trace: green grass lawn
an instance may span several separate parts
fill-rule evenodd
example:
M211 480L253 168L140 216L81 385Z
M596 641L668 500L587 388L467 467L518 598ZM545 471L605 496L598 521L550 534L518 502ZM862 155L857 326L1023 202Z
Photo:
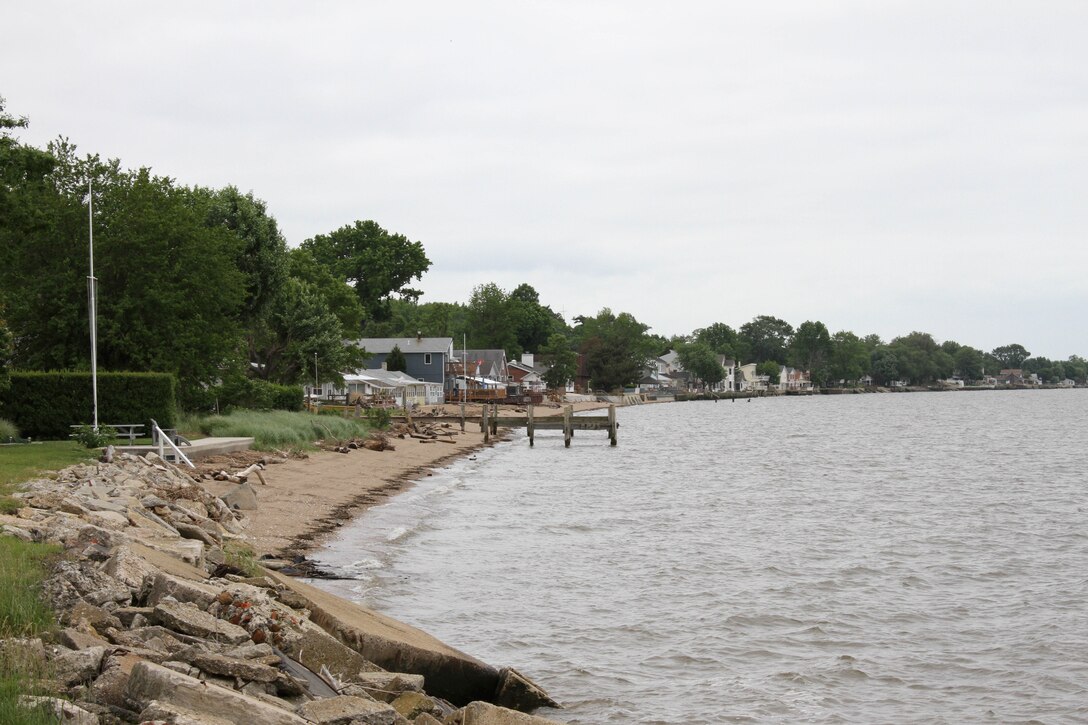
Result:
M13 500L9 497L18 484L34 478L44 472L59 470L75 463L93 458L97 454L72 441L52 441L29 444L0 445L0 511L8 511L12 510Z
M60 553L59 547L41 544L23 542L15 537L0 535L0 638L33 636L54 627L53 613L38 594L38 585L45 576L49 561ZM57 470L92 457L94 453L70 440L22 445L0 445L0 512L16 511L19 503L8 495L21 483L49 471ZM45 663L16 657L7 657L0 660L0 722L16 725L33 725L57 722L52 716L18 707L18 697L22 694L51 694L42 689L48 675Z

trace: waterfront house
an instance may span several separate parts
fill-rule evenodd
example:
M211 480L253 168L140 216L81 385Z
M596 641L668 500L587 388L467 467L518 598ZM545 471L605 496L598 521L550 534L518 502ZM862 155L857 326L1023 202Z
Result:
M367 338L356 340L354 344L366 350L369 357L363 368L368 370L385 369L387 359L394 347L398 347L406 359L406 373L412 378L431 383L437 383L445 387L447 383L446 369L453 352L453 340L449 337L426 337L418 336L414 338Z
M784 367L780 369L778 385L779 390L784 391L803 391L812 390L812 385L809 372L790 367Z
M742 391L764 391L768 389L770 383L770 379L768 375L758 375L756 372L757 363L750 363L739 366L738 370L740 375L737 379L737 390Z
M539 371L534 366L534 358L532 354L527 353L522 355L521 361L509 361L507 367L509 384L518 386L522 392L544 392L546 386Z
M1022 369L1002 369L996 378L996 384L1000 386L1018 386L1028 384Z
M443 384L419 380L403 372L378 369L370 370L363 369L343 374L344 384L325 383L318 388L307 386L306 391L307 398L342 404L361 402L369 406L385 407L441 404L444 400Z

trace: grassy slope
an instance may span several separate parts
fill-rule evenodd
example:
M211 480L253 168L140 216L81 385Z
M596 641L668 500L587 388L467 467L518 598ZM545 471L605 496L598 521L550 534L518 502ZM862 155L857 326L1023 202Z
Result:
M300 412L239 410L224 416L213 416L202 418L184 417L177 426L183 433L187 431L207 436L250 437L255 438L253 447L258 450L291 449L314 449L314 441L331 437L342 440L357 436L365 436L370 429L369 422L325 415L316 415Z
M48 560L59 553L58 547L23 542L13 537L0 536L0 638L32 636L51 628L54 622L52 612L37 594L38 585L44 577ZM20 483L46 471L59 469L88 458L92 454L86 449L69 441L0 447L0 509L15 510L14 501L7 496ZM16 707L19 694L47 694L37 691L36 683L45 675L44 663L5 656L0 663L0 722L16 725L34 725L57 722L54 717Z

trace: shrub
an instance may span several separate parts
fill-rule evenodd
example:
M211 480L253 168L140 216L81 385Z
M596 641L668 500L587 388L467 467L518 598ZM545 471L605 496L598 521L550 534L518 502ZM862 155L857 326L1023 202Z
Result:
M367 418L373 426L379 429L385 429L389 427L392 416L391 410L384 408L375 407L367 410Z
M82 425L73 436L74 440L83 445L88 449L99 448L106 446L113 442L116 438L117 434L115 430L108 426L100 426L96 431L92 425Z
M12 372L10 389L0 394L0 413L18 426L24 435L39 438L65 439L70 434L70 425L90 422L93 414L92 384L90 372ZM106 373L98 373L99 420L110 423L139 423L147 426L153 417L163 428L173 427L177 416L175 377L164 373Z
M304 401L302 386L281 385L262 380L238 376L206 391L203 402L197 409L212 410L217 402L220 411L227 412L236 408L264 410L288 410L295 411L302 410Z
M11 422L0 417L0 443L11 442L15 439L19 438L19 429Z

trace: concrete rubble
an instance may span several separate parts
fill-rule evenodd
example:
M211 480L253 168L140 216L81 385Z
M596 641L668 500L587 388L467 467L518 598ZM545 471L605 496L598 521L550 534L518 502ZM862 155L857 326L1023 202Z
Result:
M61 471L55 478L30 481L18 495L24 505L14 514L0 514L0 535L60 545L65 549L42 588L57 614L58 628L39 638L0 640L0 655L44 661L54 697L23 697L23 705L52 712L64 722L107 725L130 723L182 725L240 723L358 725L554 723L524 712L557 705L539 687L512 669L495 669L415 629L266 568L237 569L229 552L245 542L246 511L259 504L259 493L245 483L221 497L153 453L143 458L121 453L108 463L82 464Z

